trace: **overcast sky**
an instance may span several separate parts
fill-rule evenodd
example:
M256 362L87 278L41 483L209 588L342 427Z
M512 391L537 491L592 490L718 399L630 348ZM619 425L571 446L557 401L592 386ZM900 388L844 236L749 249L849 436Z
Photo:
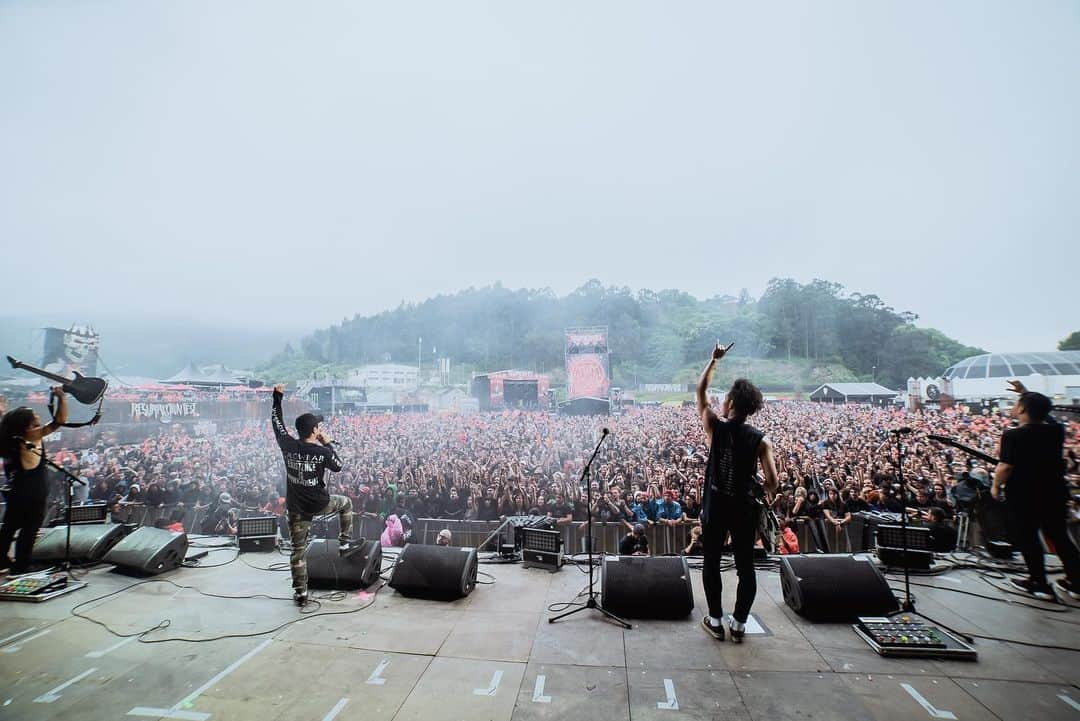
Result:
M826 278L880 297L964 342L994 350L1047 350L1080 324L1080 4L1073 2L505 2L300 2L9 0L0 4L0 231L5 259L3 313L62 312L91 323L98 312L176 315L218 323L311 328L474 285L549 286L562 295L591 277L634 288L680 288L701 297L747 288L757 297L770 277Z

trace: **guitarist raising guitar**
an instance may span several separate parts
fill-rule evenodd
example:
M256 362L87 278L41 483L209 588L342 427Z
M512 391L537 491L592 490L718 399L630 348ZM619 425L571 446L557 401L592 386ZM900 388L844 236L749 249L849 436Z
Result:
M48 491L44 444L43 439L67 422L68 410L63 386L55 386L50 391L57 404L54 420L44 425L35 411L27 407L18 407L6 413L0 421L0 453L3 459L5 479L5 497L7 504L0 533L0 570L10 567L12 575L28 571L34 541L44 521ZM13 565L8 556L8 552L17 531L18 535Z
M4 493L7 504L0 532L0 571L9 567L13 574L27 572L31 558L33 544L45 517L48 494L47 465L43 439L61 427L79 427L95 424L101 418L101 405L108 383L101 378L85 377L76 371L72 380L21 362L8 355L7 359L13 368L26 370L62 384L51 388L50 410L54 418L45 425L32 408L20 407L5 413L0 421L0 454L4 467ZM90 421L68 424L67 392L85 405L99 404L98 411ZM17 531L15 563L10 562L8 552Z

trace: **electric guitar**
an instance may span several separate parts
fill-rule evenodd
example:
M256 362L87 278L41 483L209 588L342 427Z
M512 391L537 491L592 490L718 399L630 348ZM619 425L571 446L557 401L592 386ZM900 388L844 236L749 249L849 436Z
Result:
M993 465L1000 463L1000 460L979 450L972 448L950 438L944 436L932 434L927 434L927 438L940 443L954 447L987 463Z
M17 360L10 356L6 357L13 368L26 370L60 384L65 392L71 395L82 404L91 405L100 402L109 384L104 379L93 377L86 377L74 370L75 379L71 379L40 369Z

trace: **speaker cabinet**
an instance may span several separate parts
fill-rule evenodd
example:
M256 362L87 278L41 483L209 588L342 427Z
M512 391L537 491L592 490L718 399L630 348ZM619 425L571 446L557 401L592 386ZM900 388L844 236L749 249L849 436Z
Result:
M899 611L899 605L885 578L871 560L858 558L849 555L781 556L781 582L784 599L788 606L811 621L854 621L860 616L883 616Z
M100 524L71 525L70 556L72 561L78 563L98 562L117 543L125 536L125 528L122 524L102 523ZM36 562L50 563L64 560L68 526L60 525L48 529L33 544L32 559Z
M448 601L468 596L475 587L478 567L477 551L473 548L414 544L408 544L400 551L390 577L389 586L404 595Z
M648 619L675 619L687 617L694 608L693 592L688 565L684 557L605 556L601 567L601 605L612 613L629 618Z
M140 575L155 575L175 569L184 562L189 542L185 533L175 534L166 530L150 527L140 527L114 546L102 559L107 563L114 564L118 569Z
M308 570L309 586L315 588L342 590L353 590L370 586L379 577L382 561L382 551L378 541L369 541L362 543L343 555L339 551L339 544L338 540L316 539L309 543L305 556Z

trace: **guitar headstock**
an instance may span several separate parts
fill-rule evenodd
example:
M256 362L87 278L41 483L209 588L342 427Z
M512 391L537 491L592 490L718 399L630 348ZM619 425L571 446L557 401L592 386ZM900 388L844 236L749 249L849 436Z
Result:
M22 364L11 356L6 356L7 360L11 364L12 368L20 368Z

